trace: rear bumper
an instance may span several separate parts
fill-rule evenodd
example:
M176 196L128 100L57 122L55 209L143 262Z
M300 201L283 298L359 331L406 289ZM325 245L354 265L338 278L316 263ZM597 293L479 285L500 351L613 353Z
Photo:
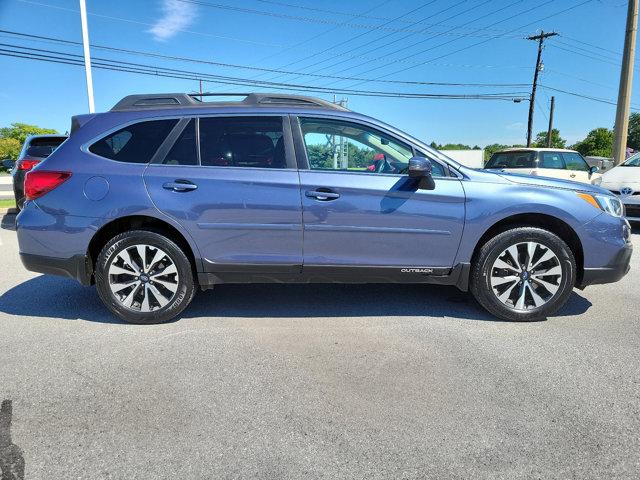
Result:
M604 267L594 268L585 268L581 281L577 288L583 288L589 285L610 283L617 282L629 272L630 268L630 261L633 249L632 245L629 243L622 248L614 258L611 263Z
M78 255L68 258L58 258L24 253L20 253L20 257L23 264L26 269L34 272L62 276L74 279L84 285L90 285L92 276L91 273L90 263L85 255Z

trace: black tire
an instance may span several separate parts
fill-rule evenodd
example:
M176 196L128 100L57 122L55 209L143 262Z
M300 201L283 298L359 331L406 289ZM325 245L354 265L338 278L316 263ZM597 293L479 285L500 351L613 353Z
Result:
M104 246L97 259L95 270L95 280L98 293L105 306L118 317L127 322L137 324L155 324L167 322L180 314L191 303L196 291L192 266L187 256L178 245L166 237L156 232L141 230L135 230L119 234L113 238ZM132 308L127 308L112 291L109 281L109 270L117 255L125 249L136 245L145 245L158 248L165 252L170 258L177 270L177 289L167 304L162 307L155 305L156 309L149 312L136 311Z
M576 279L576 263L573 253L566 243L556 235L544 229L531 227L518 227L501 233L490 239L478 252L471 267L470 288L473 295L482 307L498 318L510 321L531 321L542 320L553 314L565 304L573 289ZM546 303L538 307L532 306L526 310L518 309L499 300L491 284L491 277L494 267L494 263L507 248L525 242L536 242L552 251L556 256L562 271L562 276L556 280L559 289L548 298ZM529 292L526 298L533 304L533 298ZM538 288L534 281L530 280L531 284ZM520 292L514 291L515 296ZM540 248L536 251L545 251ZM504 290L510 287L511 282Z

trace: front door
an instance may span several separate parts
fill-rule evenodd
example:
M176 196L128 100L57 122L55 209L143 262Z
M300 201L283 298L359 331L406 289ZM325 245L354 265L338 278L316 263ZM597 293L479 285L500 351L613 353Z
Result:
M398 271L424 267L423 271L445 271L452 267L460 241L465 217L465 196L460 180L450 177L442 164L433 162L433 172L436 186L434 190L422 190L406 173L409 159L418 152L412 147L388 134L367 125L334 119L300 117L294 131L299 162L302 166L300 174L304 230L304 271L310 272L315 268L345 271L343 267L398 267ZM377 274L376 268L371 268L370 272Z
M212 273L229 272L246 273L295 273L300 271L302 263L302 216L298 176L292 151L289 120L280 116L230 116L191 119L167 153L149 165L144 176L151 199L159 209L179 222L193 237L203 257L205 271Z

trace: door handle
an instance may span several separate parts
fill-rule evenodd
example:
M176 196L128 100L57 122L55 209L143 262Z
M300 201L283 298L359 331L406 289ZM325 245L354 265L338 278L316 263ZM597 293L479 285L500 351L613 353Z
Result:
M570 174L571 179L572 178L575 178L576 176L576 174Z
M319 190L306 191L305 196L309 198L313 198L320 201L328 201L338 199L340 196L340 194L329 190L330 189L317 189Z
M198 188L197 185L188 180L178 179L173 182L168 182L163 184L162 186L164 189L171 190L177 192L184 192L196 190Z

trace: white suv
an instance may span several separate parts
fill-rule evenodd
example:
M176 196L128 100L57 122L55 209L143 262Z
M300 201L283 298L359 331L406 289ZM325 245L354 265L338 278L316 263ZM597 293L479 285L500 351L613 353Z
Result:
M501 171L556 178L586 183L591 183L600 177L597 167L590 167L581 154L573 150L541 148L514 148L504 150L494 153L485 166L485 169L501 170Z

